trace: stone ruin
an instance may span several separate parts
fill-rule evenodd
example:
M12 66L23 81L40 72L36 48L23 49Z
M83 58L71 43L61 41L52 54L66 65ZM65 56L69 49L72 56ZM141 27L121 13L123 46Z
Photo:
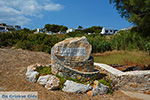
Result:
M65 40L58 43L53 46L51 52L51 63L52 73L56 75L57 74L63 77L70 77L76 79L85 79L85 78L90 80L92 77L92 79L98 76L99 71L95 71L94 66L94 60L91 54L92 47L87 40L87 38L83 36L84 37L78 37L65 39Z

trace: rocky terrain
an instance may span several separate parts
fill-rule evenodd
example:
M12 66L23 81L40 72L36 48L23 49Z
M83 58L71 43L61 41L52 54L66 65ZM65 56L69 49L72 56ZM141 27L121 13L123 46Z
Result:
M136 97L136 99L133 95L132 97L127 93L120 91L116 91L112 94L103 95L99 95L91 97L86 94L80 94L68 93L60 91L49 91L42 86L36 83L33 83L26 81L25 76L25 74L27 67L28 66L32 64L38 63L45 64L50 64L50 55L42 52L35 52L23 50L9 49L0 49L0 91L37 91L39 96L39 100L140 100L141 98ZM146 98L144 99L146 100Z

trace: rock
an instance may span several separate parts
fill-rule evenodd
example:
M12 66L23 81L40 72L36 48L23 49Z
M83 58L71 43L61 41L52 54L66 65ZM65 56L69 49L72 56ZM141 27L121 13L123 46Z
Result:
M91 54L92 47L91 46L87 40L87 38L85 37L77 37L75 38L71 38L65 39L65 40L60 42L56 44L55 45L52 49L52 54L53 54L59 57L66 57L63 59L70 61L84 61L88 60Z
M96 79L94 82L93 88L96 88L99 84L99 83Z
M45 85L45 89L46 88L49 90L53 90L58 88L59 86L60 81L59 80L56 76L52 75L46 75L44 76L40 76L38 80L37 81L39 84L44 85Z
M50 78L51 77L53 76L51 75L46 75L44 76L40 76L37 81L38 83L42 85L46 85L46 84Z
M37 64L30 65L27 67L27 71L35 71L37 67L43 66L41 64L35 63Z
M86 85L78 83L68 80L64 83L64 86L62 90L66 92L80 93L84 93L93 88L89 85Z
M94 96L100 94L100 95L105 94L108 92L109 88L109 87L104 85L100 83L100 84L92 89L92 95Z
M26 79L31 82L36 82L37 81L37 77L39 74L36 70L37 67L42 66L39 64L34 64L29 66L28 65L26 75Z
M74 69L78 71L91 72L93 72L94 68L94 63L93 65L94 60L93 57L90 56L91 54L92 47L87 40L87 38L85 37L77 37L75 38L69 38L56 44L52 47L51 54L52 73L55 74L59 74L57 73L62 72L66 73L68 72L64 72L64 68L68 67L72 69ZM68 76L70 76L69 74ZM79 76L78 78L80 78Z
M37 80L37 76L40 74L36 71L27 71L26 74L26 79L30 82L36 82Z
M89 96L93 96L93 94L91 90L87 92L88 97Z
M60 80L55 76L54 76L50 77L50 78L47 82L45 86L45 88L47 88L49 90L54 90L59 88L59 86Z

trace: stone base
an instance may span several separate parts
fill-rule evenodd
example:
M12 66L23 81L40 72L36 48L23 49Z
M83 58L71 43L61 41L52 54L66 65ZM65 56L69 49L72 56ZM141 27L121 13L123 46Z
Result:
M83 80L84 81L89 80L93 80L99 77L99 73L100 75L99 71L87 72L82 72L71 68L67 66L62 65L58 63L54 63L56 64L53 64L51 68L52 68L52 73L56 75L56 74L62 77L66 77L65 78L69 77L73 79Z

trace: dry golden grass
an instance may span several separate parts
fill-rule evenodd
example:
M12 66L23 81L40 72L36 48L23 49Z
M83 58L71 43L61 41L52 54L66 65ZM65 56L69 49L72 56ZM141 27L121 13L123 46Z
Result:
M150 63L150 57L147 52L141 51L113 51L109 52L101 53L93 54L94 56L95 63L96 62L110 64L132 64L145 65L149 65Z

